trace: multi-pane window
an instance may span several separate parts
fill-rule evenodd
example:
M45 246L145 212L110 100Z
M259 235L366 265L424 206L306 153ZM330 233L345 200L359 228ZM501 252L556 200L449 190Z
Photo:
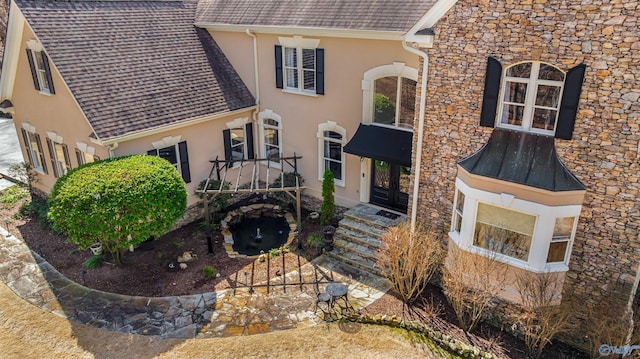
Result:
M35 89L44 94L55 94L50 66L49 65L49 59L41 45L35 40L29 40L27 43L27 58L31 72Z
M181 175L186 184L191 182L190 175L190 169L188 155L187 144L185 140L174 145L172 145L147 151L147 154L157 156L163 158L173 165Z
M231 157L233 161L241 161L247 158L245 138L245 132L244 128L234 128L230 130L231 144Z
M281 143L280 124L277 120L270 118L264 118L262 124L263 138L263 142L264 158L268 158L272 162L280 163L281 153Z
M498 119L499 126L551 134L555 133L565 76L563 72L553 66L538 62L527 62L517 64L506 69L502 85L501 109Z
M483 203L478 203L474 239L474 245L500 254L527 261L531 245L536 220L535 216Z
M46 166L44 163L44 154L42 148L42 144L39 136L37 133L26 131L22 129L23 138L28 155L28 159L30 163L36 171L43 173L47 173Z
M343 168L342 170L343 159L342 148L343 138L341 134L333 131L323 131L324 145L323 157L324 161L324 168L331 170L336 180L341 181L343 177Z
M54 169L54 173L56 177L60 177L67 173L71 169L67 146L63 144L51 141L48 139L49 144L49 148L51 152L51 157L52 165Z
M452 224L452 231L460 233L461 228L464 209L464 203L465 197L463 193L459 191L456 191L455 205L454 208Z
M76 149L76 158L78 162L79 165L81 165L94 162L99 160L99 157L93 155L87 152L82 151L78 149Z
M40 91L46 93L50 93L49 85L47 79L47 71L45 65L45 59L43 56L43 52L39 51L33 51L34 58L34 62L37 79L40 87Z
M548 263L565 262L570 244L576 217L563 217L561 218L557 218L555 222L552 239L550 244L546 262Z
M414 120L416 87L417 82L411 79L399 76L389 76L376 79L374 82L373 122L375 123L405 128L412 129Z
M285 88L300 91L312 92L315 93L316 89L316 49L284 47L284 68L286 83Z

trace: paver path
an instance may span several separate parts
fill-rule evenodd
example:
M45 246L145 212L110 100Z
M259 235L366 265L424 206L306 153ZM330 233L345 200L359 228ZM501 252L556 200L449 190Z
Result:
M80 323L109 330L167 338L202 338L257 334L278 330L311 326L323 321L313 311L315 304L315 290L312 285L280 287L271 287L269 294L264 287L225 290L188 296L170 297L135 297L97 291L80 285L67 279L41 257L29 249L24 242L0 227L0 279L19 296L36 306ZM318 270L334 280L349 284L349 301L356 309L364 307L382 296L389 287L384 279L357 270L325 257L321 257L301 267L301 274L295 271L287 274L287 282L291 283L302 276L305 282L311 282ZM282 281L283 277L277 277L272 282Z

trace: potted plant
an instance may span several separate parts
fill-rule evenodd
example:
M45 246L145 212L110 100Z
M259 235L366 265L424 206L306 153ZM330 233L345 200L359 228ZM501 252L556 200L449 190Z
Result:
M322 227L323 241L324 239L325 245L324 250L327 251L332 251L333 247L334 235L336 231L336 227L329 225Z
M98 242L91 244L89 247L93 255L96 256L101 255L103 252L102 244L99 242Z

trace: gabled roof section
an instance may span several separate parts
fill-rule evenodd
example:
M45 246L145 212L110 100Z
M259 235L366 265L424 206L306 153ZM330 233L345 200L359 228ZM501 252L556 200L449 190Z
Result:
M98 138L106 140L142 131L250 107L255 104L255 99L208 32L194 26L195 1L119 0L112 1L90 0L76 1L14 0L87 117Z
M570 191L585 190L585 186L568 170L560 160L556 151L553 137L524 132L514 131L496 128L485 146L472 155L460 161L459 165L470 173L556 192L563 191Z
M438 0L199 0L196 15L196 22L199 26L222 25L274 27L289 28L332 29L394 32L404 33L411 29Z

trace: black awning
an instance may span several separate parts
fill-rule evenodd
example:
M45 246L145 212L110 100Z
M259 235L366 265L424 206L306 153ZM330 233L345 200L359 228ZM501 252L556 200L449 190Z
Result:
M411 166L412 141L412 132L374 125L370 125L360 124L356 132L349 142L344 147L344 151L351 154L383 161L409 167Z

